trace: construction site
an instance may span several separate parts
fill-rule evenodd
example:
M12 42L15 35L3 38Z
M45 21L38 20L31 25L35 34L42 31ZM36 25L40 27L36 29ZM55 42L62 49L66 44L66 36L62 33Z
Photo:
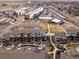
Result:
M12 0L10 1L6 0L8 1L3 0L5 1L0 1L0 58L3 59L70 59L79 59L79 13L78 1L76 4L76 1L71 2L65 1L67 2L63 2L59 0L55 1L47 1L49 0L43 1L30 1L32 0L18 1L19 0L15 1L16 0L12 1Z

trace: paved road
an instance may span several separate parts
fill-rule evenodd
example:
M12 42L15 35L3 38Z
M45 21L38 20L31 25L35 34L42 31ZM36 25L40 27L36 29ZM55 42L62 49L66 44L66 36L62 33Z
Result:
M73 24L78 27L79 27L79 21L74 17L72 17L68 14L64 12L62 12L58 10L57 10L53 7L52 6L48 6L50 9L49 10L60 17L65 19L67 21Z
M22 19L16 19L18 20L4 29L2 31L0 34L0 36L1 38L4 34L9 32L11 28L13 28L15 26L20 24Z

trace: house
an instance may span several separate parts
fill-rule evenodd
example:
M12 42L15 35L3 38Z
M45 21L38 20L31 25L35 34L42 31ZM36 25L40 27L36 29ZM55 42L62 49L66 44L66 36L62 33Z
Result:
M79 36L79 29L77 28L71 27L70 29L66 29L67 33L67 35L68 39L72 41L78 38Z
M26 9L28 8L22 7L24 8L16 9L14 11L14 16L18 16L23 15L26 13Z
M60 33L55 33L55 43L64 44L66 44L68 41L67 36L65 32L58 32Z

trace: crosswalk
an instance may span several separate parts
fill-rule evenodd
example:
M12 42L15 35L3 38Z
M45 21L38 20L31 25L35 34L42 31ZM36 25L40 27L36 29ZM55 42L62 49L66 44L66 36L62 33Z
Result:
M14 19L8 18L4 18L0 20L0 23L6 23L13 24L14 23Z

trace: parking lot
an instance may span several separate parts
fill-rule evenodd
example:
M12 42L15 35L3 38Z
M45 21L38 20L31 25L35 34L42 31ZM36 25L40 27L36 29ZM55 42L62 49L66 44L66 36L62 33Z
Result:
M22 33L26 33L39 32L37 33L41 32L45 32L43 33L47 32L48 28L47 30L47 25L46 24L35 21L29 21L31 20L23 22L19 25L14 26L16 27L11 28L11 30L7 33L3 35L7 37L11 35L11 33L19 33L17 34Z

